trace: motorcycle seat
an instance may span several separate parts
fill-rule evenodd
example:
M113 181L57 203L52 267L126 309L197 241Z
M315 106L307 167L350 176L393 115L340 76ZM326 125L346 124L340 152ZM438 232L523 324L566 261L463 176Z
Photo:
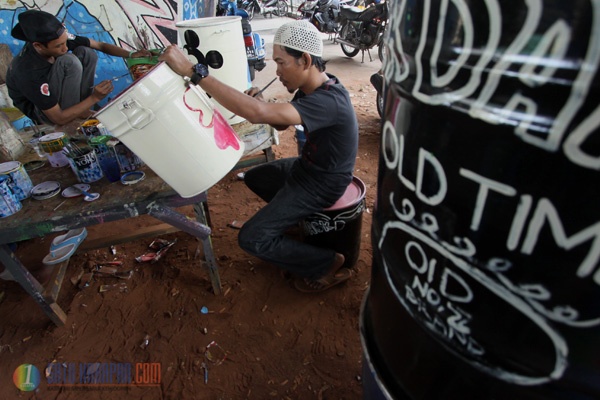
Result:
M387 3L380 3L363 9L356 7L342 7L341 14L342 16L351 21L371 21L377 18L387 19Z
M340 10L341 16L349 20L356 20L364 10L364 9L354 6L350 6L342 5Z

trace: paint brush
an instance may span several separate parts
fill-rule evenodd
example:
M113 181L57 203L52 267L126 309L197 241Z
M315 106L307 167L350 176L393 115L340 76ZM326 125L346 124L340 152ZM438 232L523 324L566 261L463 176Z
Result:
M116 81L122 78L129 76L131 74L128 72L122 75L110 78L108 80L112 81ZM92 86L89 88L94 88L95 86L96 85Z
M253 97L255 97L263 92L273 83L277 80L277 77L276 77L265 86L263 88L253 95Z
M124 74L116 77L111 78L110 80L113 81L119 80L119 79L124 77L129 76L129 72L128 72Z

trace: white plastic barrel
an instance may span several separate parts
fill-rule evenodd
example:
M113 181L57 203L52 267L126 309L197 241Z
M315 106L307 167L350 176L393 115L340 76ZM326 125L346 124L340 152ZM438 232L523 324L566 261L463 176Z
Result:
M218 52L222 57L222 65L218 68L214 68L209 64L209 73L230 86L242 92L249 88L248 75L248 65L240 16L222 16L220 17L208 17L188 20L176 23L178 34L178 45L187 53L190 60L195 63L200 62L193 54L195 50L199 51L204 57L208 57L209 52ZM217 105L225 118L232 124L243 122L243 118L235 115L213 100Z
M111 134L119 139L149 166L153 171L170 185L182 197L192 197L205 191L225 176L240 159L244 151L244 145L227 121L199 88L188 84L165 63L160 63L95 114L94 118L102 122Z

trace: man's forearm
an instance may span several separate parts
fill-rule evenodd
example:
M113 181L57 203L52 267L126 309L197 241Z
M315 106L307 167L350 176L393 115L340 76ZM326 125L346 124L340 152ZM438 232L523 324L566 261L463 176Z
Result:
M99 50L105 53L113 56L125 58L129 57L130 52L120 47L111 44L105 43L100 43L100 47Z
M58 105L49 110L45 110L44 112L49 119L54 123L58 125L64 125L69 123L78 118L88 118L92 113L91 108L98 101L93 96L89 96L81 102L63 110L62 111Z

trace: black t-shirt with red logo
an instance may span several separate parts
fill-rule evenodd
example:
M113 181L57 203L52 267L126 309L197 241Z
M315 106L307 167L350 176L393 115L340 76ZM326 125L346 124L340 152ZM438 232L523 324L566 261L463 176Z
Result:
M6 82L9 94L15 106L27 116L35 121L38 119L35 113L36 106L41 110L46 110L55 106L58 102L58 96L49 87L48 78L52 64L38 54L31 43L27 42L19 53L13 60L10 67L7 72ZM71 35L67 43L67 47L72 50L79 46L90 47L90 40L85 37Z
M352 179L358 147L358 124L354 109L348 92L335 76L327 74L330 79L312 93L307 95L298 90L291 102L302 118L306 139L298 167L293 170L292 174L295 178L304 188L325 198L335 200L341 196Z

